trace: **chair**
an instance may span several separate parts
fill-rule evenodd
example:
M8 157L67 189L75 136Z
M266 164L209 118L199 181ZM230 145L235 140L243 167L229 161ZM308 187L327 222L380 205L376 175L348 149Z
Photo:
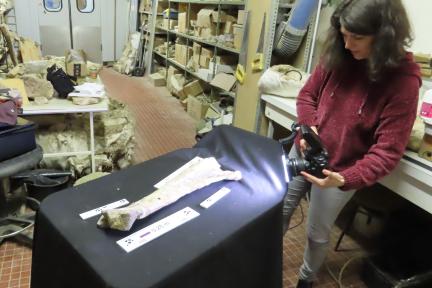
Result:
M22 186L15 187L10 178L14 175L20 172L34 168L41 160L43 156L42 150L40 146L38 146L33 150L28 152L4 161L0 162L0 245L6 238L16 237L20 238L19 240L31 245L32 241L32 234L25 234L26 230L34 225L34 220L35 212L28 212L21 208L26 201L31 201L32 207L38 206L39 202L33 199L26 197L26 192Z
M362 205L358 203L355 203L355 206L352 212L349 216L348 220L340 235L334 248L334 251L340 251L339 247L345 234L349 231L354 221L357 214L359 213L363 214L367 216L367 224L369 225L371 222L373 218L384 218L385 216L383 212L374 209L365 205Z
M370 225L373 219L379 219L385 222L388 218L390 213L402 205L403 205L403 201L396 197L393 192L380 185L375 185L358 191L357 191L352 200L353 206L350 212L347 216L347 221L343 228L341 233L335 246L333 251L340 251L339 247L345 234L348 233L358 213L362 214L367 216L365 224Z

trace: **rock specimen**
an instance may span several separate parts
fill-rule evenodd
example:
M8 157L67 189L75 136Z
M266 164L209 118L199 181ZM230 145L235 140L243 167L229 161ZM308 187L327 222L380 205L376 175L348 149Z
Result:
M142 219L156 211L170 204L175 202L182 197L190 193L216 182L224 180L239 180L242 178L240 171L225 171L221 169L219 164L215 158L200 158L196 157L193 161L189 168L184 170L168 181L161 187L149 195L123 208L112 209L104 211L97 223L98 227L108 228L125 231L129 231L136 219Z

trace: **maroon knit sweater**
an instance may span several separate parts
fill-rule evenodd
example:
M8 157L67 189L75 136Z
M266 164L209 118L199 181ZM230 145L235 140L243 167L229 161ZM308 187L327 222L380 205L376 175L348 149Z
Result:
M390 173L396 166L404 153L416 115L419 89L421 82L419 67L415 64L411 52L407 56L398 68L392 69L380 82L372 82L368 80L366 71L365 61L356 61L342 72L326 71L322 65L318 65L298 96L297 105L298 123L317 127L320 138L327 149L330 157L329 165L330 170L338 172L345 178L345 184L341 190L357 189L376 183L378 179Z

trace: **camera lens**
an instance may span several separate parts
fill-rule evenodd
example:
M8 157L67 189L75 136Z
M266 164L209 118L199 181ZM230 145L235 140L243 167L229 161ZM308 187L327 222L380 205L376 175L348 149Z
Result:
M289 158L287 162L289 177L291 180L293 176L294 177L299 176L301 171L304 171L308 165L307 161L303 159Z

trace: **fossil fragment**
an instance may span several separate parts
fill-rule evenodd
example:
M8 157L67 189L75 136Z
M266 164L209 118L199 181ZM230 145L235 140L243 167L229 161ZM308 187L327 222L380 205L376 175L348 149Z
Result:
M115 229L125 231L129 230L136 219L141 219L162 208L176 201L182 197L188 194L213 183L225 180L240 180L242 176L240 171L225 171L221 169L219 164L215 158L197 158L193 160L194 163L171 179L161 187L149 195L123 208L111 209L103 212L97 223L99 227Z

